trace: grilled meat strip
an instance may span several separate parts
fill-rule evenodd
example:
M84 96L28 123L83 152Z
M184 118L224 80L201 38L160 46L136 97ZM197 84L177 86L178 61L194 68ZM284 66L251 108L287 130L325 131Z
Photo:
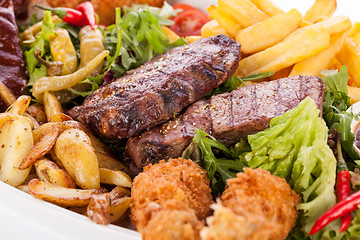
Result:
M17 96L19 96L24 93L25 86L27 83L26 67L23 58L23 53L19 45L18 30L15 20L15 15L13 6L12 1L6 0L0 0L0 68L0 81L5 85ZM8 107L1 97L0 100L0 112L5 111Z
M192 103L198 100L205 94L225 81L236 71L240 57L240 44L224 35L219 35L200 40L186 46L175 48L154 58L146 64L114 82L100 88L87 98L82 106L76 107L70 110L69 115L85 124L88 128L96 131L99 135L109 139L119 139L134 136L144 130L166 121Z
M198 128L212 135L227 146L233 145L243 138L268 128L272 118L276 117L297 106L297 104L308 96L315 100L319 109L322 109L325 88L321 79L317 77L303 76L297 76L246 86L228 93L216 95L208 99L203 99L189 106L183 115L177 118L144 132L139 136L130 138L127 143L127 150L130 157L135 163L138 168L140 168L151 163L155 163L163 159L167 159L181 156L186 147L190 144L195 133Z

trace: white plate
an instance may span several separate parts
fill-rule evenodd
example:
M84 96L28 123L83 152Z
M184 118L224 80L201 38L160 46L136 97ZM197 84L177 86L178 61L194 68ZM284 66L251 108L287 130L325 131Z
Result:
M103 239L107 240L112 239L123 239L130 240L141 239L140 234L132 230L111 225L109 226L103 226L95 224L90 221L86 217L49 203L36 199L31 196L0 181L0 231L1 239L35 239L39 240L46 239L58 240L63 239L84 239L89 240L94 239L98 240ZM357 8L353 6L359 3L357 0L338 0L338 10L336 15L342 14L348 16L353 20L360 20L357 16ZM300 0L296 1L282 0L272 0L285 10L293 8L297 8L304 14L315 0ZM205 10L208 5L213 4L217 4L217 0L170 0L169 2L174 3L176 2L187 3Z

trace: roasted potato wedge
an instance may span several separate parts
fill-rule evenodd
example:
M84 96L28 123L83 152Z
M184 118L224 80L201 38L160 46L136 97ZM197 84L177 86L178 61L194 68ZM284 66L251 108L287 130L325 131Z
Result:
M56 97L52 92L47 91L45 92L44 93L43 99L44 103L44 107L48 122L53 122L52 116L53 118L53 116L64 112L62 107L60 103Z
M132 181L129 175L128 175L124 172L117 170L113 170L102 168L100 168L100 182L104 184L114 185L126 187L131 188L132 186Z
M89 190L67 188L51 184L37 179L33 179L28 183L28 187L30 194L37 198L66 207L83 207L88 205L92 196L99 193L99 190L95 189L87 189Z
M31 101L31 97L26 95L23 95L16 99L16 100L6 111L6 112L14 114L17 114L21 115L25 113Z
M115 201L121 198L126 197L130 197L131 193L129 189L130 188L121 187L123 186L116 186L115 188L111 190L110 195L110 201Z
M75 181L78 186L85 189L99 189L100 185L100 175L99 166L96 154L94 149L91 144L91 141L84 131L77 129L69 129L62 132L58 138L55 144L54 149L56 155L61 161L66 170Z
M16 96L10 91L8 87L6 87L1 81L0 83L0 95L1 97L7 105L7 106L11 106L16 100Z
M129 197L124 197L120 199L115 200L117 201L112 201L110 207L110 222L113 223L117 221L123 217L124 213L129 209L131 201L131 198Z
M32 164L47 154L54 145L59 135L59 130L56 126L52 125L47 133L47 134L40 138L35 144L30 151L25 157L22 161L18 168L21 170L23 170L27 168Z
M29 168L22 170L18 169L19 165L34 145L33 140L30 121L25 117L18 116L20 117L13 119L9 120L2 125L0 134L2 139L6 136L6 141L2 142L1 149L1 157L2 161L0 172L0 180L13 186L18 186L22 184L25 180L29 174L31 169Z
M67 172L59 167L53 162L45 158L41 158L43 159L40 159L34 163L34 167L37 175L39 179L45 182L60 186L67 188L76 188L75 182L74 181Z

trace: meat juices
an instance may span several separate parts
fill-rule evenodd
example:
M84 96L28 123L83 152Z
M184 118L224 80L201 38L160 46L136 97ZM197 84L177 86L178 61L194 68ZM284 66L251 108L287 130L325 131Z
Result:
M27 82L27 78L25 64L23 58L23 53L19 45L18 30L15 20L15 16L12 1L6 0L0 0L0 68L0 81L4 84L17 96L19 96L24 93L24 89ZM4 112L8 107L0 97L0 111Z
M163 159L167 159L181 156L186 147L190 144L195 133L198 128L212 135L221 142L228 146L235 144L241 139L268 128L272 118L276 117L297 106L299 102L309 96L315 101L320 110L322 109L325 87L322 81L319 77L301 76L292 77L246 86L228 93L216 95L208 99L201 100L188 107L183 115L166 123L151 129L140 134L139 136L130 138L127 143L127 150L129 155L139 169L151 163L155 163Z
M134 136L145 130L168 120L192 103L196 101L228 79L236 71L240 58L240 44L224 35L219 35L209 38L205 38L182 47L178 47L156 57L139 68L109 84L102 87L86 98L82 106L75 107L69 111L70 116L86 125L89 129L93 130L103 137L114 140Z

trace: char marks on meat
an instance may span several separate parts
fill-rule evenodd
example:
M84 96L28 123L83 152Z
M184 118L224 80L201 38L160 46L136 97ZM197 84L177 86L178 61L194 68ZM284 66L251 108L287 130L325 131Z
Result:
M18 30L15 20L15 16L12 1L6 0L0 0L0 68L0 81L5 85L17 96L19 96L24 93L24 89L27 82L27 78L25 64L23 60L23 53L19 45ZM0 111L2 112L6 110L7 106L4 101L0 97Z
M149 164L158 162L159 160L172 158L181 156L186 147L190 144L195 133L198 128L212 135L227 146L233 145L241 139L268 128L272 118L276 117L297 106L297 104L308 96L314 99L319 109L322 109L325 88L321 79L317 77L301 76L292 77L246 86L228 93L216 95L208 99L203 99L189 106L183 115L177 118L144 132L139 136L130 138L127 143L127 151L131 158L139 168Z
M109 139L116 139L134 136L143 131L168 120L192 103L198 100L208 92L215 88L226 80L236 71L240 57L240 44L224 35L219 35L203 39L182 47L175 48L163 54L156 57L141 67L132 71L116 81L102 87L89 96L82 105L69 110L70 115L98 133L99 135Z

